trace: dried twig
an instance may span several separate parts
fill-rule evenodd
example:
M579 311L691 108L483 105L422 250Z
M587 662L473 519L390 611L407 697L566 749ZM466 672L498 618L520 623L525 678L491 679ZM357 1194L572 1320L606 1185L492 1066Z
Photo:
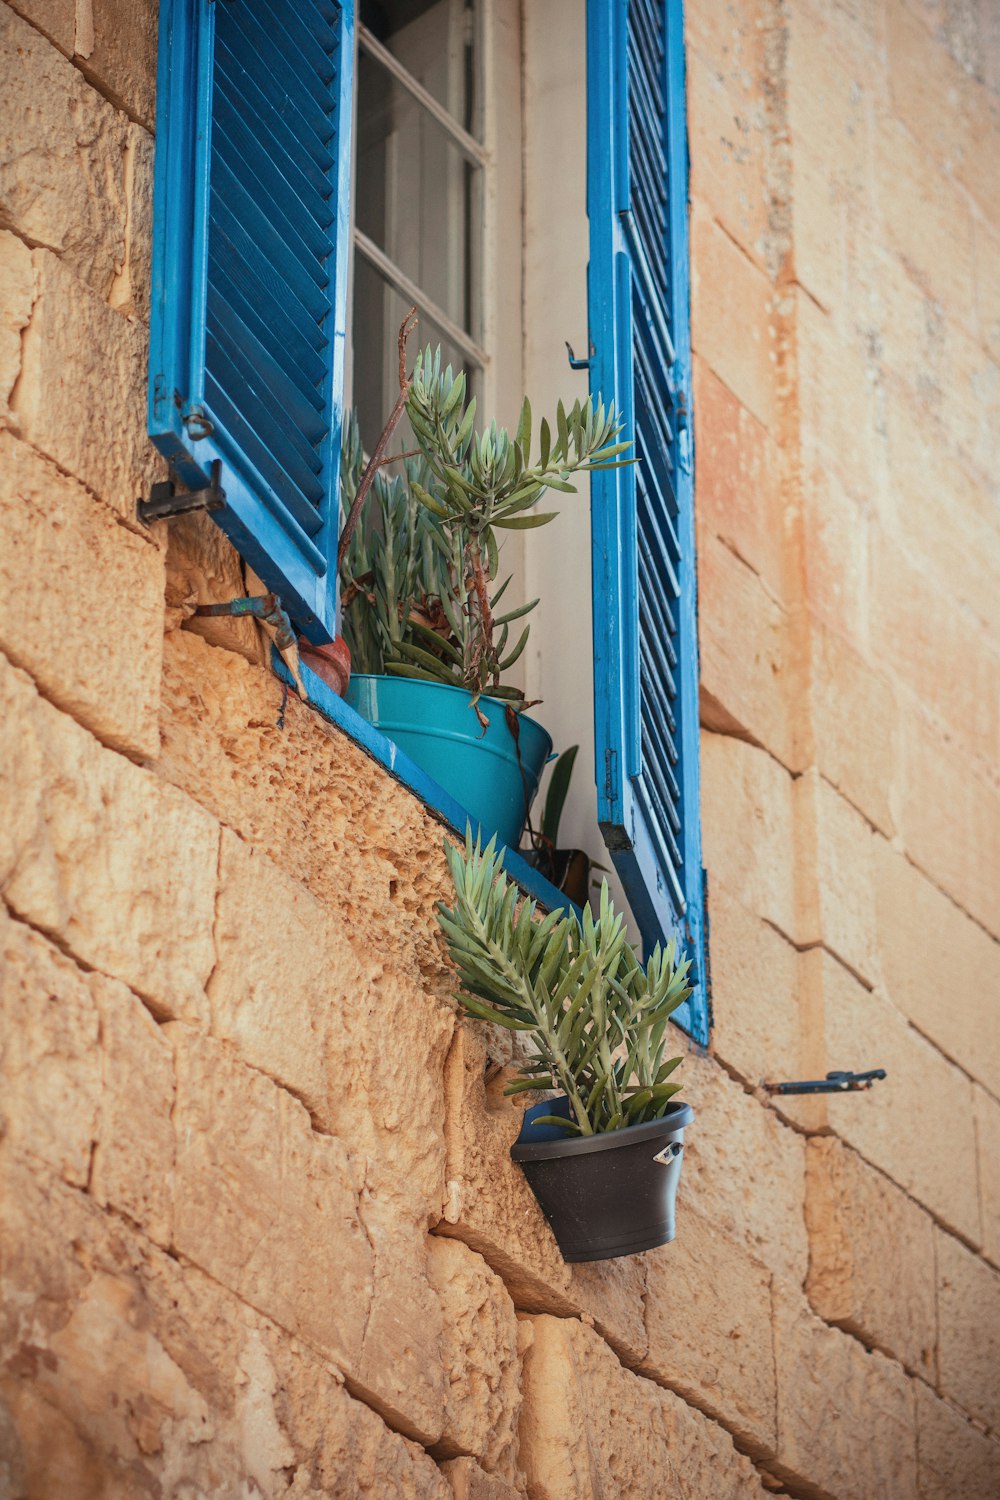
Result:
M377 470L387 461L386 452L392 435L402 415L413 380L406 372L406 346L408 337L417 324L416 306L410 308L400 327L398 337L399 371L399 396L388 418L362 476L339 539L338 548L338 572L342 567L352 537Z

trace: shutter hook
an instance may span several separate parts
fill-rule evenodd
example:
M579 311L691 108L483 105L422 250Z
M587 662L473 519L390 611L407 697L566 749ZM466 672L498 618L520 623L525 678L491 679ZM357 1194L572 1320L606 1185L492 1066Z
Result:
M591 368L591 358L594 352L593 344L590 345L589 357L584 359L577 358L569 341L565 341L565 345L567 352L569 365L572 370L583 370Z

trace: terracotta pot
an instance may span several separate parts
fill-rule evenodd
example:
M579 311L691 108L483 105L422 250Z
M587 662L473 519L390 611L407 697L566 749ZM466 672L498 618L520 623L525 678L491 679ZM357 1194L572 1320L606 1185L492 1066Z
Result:
M316 646L304 638L298 640L300 659L310 670L320 677L337 696L345 697L349 684L351 673L351 659L349 649L343 636L337 636L332 643Z

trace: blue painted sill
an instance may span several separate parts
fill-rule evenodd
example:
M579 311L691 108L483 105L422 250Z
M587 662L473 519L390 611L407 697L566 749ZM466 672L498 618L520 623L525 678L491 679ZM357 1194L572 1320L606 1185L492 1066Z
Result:
M345 733L402 785L412 792L428 810L464 839L467 824L473 821L465 809L394 744L331 690L323 680L304 665L300 664L303 679L311 706L327 720ZM507 849L503 866L524 892L547 910L575 906L565 894L539 874L515 851ZM277 676L294 691L294 679L275 650L271 659ZM495 831L473 823L473 837L479 832L485 845Z

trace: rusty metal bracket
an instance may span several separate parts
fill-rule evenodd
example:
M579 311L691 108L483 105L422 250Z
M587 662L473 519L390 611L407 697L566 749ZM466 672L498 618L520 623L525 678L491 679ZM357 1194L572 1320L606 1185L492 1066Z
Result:
M211 463L210 480L206 486L192 491L178 483L172 472L170 479L152 484L149 499L139 498L136 503L138 520L147 526L153 522L199 511L215 511L224 507L226 500L225 492L221 486L221 460L216 460Z
M765 1082L761 1086L769 1093L779 1095L797 1095L862 1091L870 1089L874 1081L883 1080L887 1075L885 1069L879 1068L862 1073L855 1073L847 1071L832 1071L827 1073L825 1079L775 1083Z
M223 603L198 605L194 614L201 616L223 616L250 617L260 620L273 628L275 645L281 650L287 650L296 645L297 637L289 618L277 596L273 592L260 596L242 596Z

